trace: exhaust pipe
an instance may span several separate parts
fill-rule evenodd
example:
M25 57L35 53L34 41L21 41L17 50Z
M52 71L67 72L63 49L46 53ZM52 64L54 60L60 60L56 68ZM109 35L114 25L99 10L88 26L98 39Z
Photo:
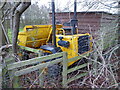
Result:
M77 30L76 29L78 20L77 19L77 7L76 0L74 0L74 15L72 21L71 19L72 31L72 35L77 34Z
M77 17L77 9L76 0L74 2L74 18L76 21Z
M52 6L52 38L54 47L56 47L56 30L55 17L55 5L54 0L52 0L52 4L51 2Z

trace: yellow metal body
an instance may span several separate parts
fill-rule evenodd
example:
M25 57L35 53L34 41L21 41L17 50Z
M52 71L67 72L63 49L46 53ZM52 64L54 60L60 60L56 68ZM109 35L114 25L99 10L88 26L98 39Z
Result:
M52 31L52 25L31 25L33 26L29 25L31 26L25 26L23 30L23 32L19 32L18 39L18 45L29 47L33 48L40 47L42 45L46 45L49 40L51 39ZM61 30L62 25L56 25L56 31L57 29L56 33L62 33L58 31Z
M89 35L90 37L90 41L92 39L89 33L85 33L87 34L83 34L69 35L57 35L56 38L57 43L60 39L59 38L59 37L63 37L63 39L61 40L68 41L70 42L70 46L68 48L60 46L57 44L57 46L61 48L63 52L64 51L68 53L68 59L75 57L81 54L78 53L78 38L81 36ZM90 52L92 49L92 42L90 42L90 50L88 52L84 52L86 53ZM74 62L77 62L75 61L68 63L68 66L72 65Z
M18 36L18 43L19 45L33 48L39 47L43 45L46 45L49 40L51 40L52 34L52 25L35 25L31 26L25 26L22 33L21 31ZM80 36L84 36L86 35L91 36L90 35L89 33L83 34L69 35L65 35L65 31L66 30L62 29L62 25L56 25L56 37L57 47L59 47L63 50L61 51L64 51L68 53L68 59L71 58L75 57L79 55L78 50L78 39ZM68 41L69 41L70 45L68 48L61 46L58 45L58 41L60 40L59 37L61 36L64 38L61 40ZM90 42L90 50L84 53L87 53L91 51L92 49L92 43ZM78 60L68 63L68 66L72 65L73 63L77 61ZM44 52L49 52L50 54L50 51L45 51L44 49ZM90 37L90 39L91 40L92 38Z

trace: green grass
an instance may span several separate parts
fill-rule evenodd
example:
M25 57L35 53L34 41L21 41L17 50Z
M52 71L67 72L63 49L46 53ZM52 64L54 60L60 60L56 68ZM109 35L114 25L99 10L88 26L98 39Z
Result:
M10 40L10 44L12 41L12 33L10 29L8 29L8 36Z
M9 28L8 31L8 36L10 40L10 43L12 43L12 32ZM21 27L19 30L20 32L24 30L22 29Z

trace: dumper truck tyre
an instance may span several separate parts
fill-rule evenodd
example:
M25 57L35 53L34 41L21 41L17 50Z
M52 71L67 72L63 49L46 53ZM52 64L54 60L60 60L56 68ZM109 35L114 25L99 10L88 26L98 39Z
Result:
M28 51L27 51L23 49L21 51L22 56L22 60L28 60L29 59L29 55Z
M58 80L59 76L60 77L62 69L62 67L60 63L56 64L53 64L55 65L49 66L47 68L47 73L44 78L49 81L54 82L56 81L54 80ZM45 55L50 55L50 53L45 53L42 55L47 56ZM56 59L49 59L51 60L47 60L47 62L48 62Z

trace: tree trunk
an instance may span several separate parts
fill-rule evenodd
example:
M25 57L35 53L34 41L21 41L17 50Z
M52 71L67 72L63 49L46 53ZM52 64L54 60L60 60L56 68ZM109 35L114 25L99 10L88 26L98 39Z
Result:
M14 16L13 22L14 21L13 25L14 23L13 28L13 32L12 39L13 47L12 47L14 55L15 54L17 54L17 41L19 30L20 18L23 12L30 6L31 2L23 2L19 5L18 6L15 10L14 13L15 11Z
M10 24L10 28L13 32L13 27L14 23L13 25L14 14L16 9L21 3L22 2L18 2L12 9L11 13Z
M16 13L14 17L13 30L13 36L12 34L13 38L12 36L13 49L13 53L17 53L17 39L19 31L20 18L20 17L19 13Z

